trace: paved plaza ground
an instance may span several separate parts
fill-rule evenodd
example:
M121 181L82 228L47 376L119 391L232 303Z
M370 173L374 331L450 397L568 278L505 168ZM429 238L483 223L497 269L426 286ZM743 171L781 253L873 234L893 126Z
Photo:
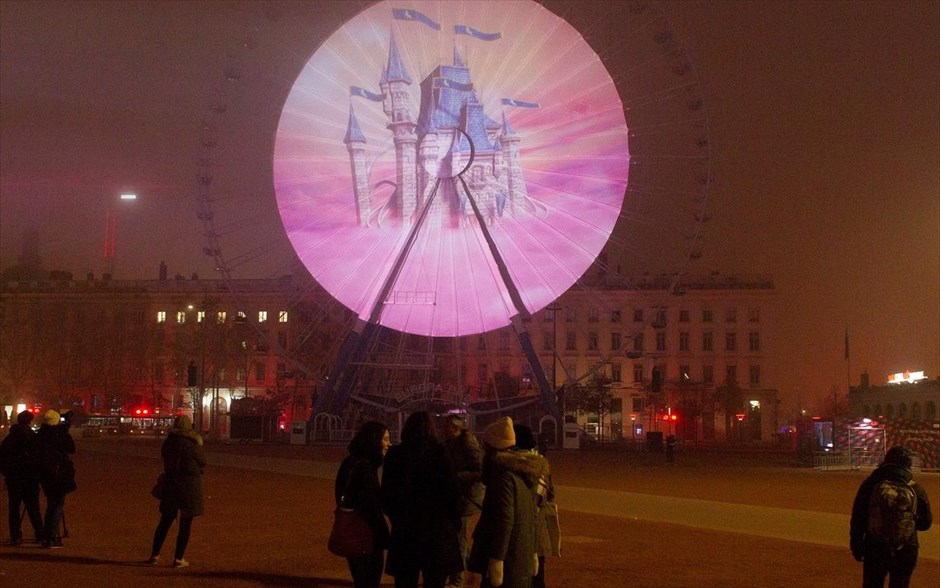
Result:
M852 559L847 547L849 514L854 493L867 472L823 472L794 466L785 455L687 451L669 465L658 455L639 451L550 451L563 530L563 557L547 560L547 585L561 587L779 587L804 586L840 588L860 585L861 566ZM0 523L0 586L132 586L136 588L176 586L351 586L345 561L328 554L325 545L332 517L332 476L345 452L343 448L270 445L208 444L209 466L206 471L207 514L196 519L187 555L193 566L183 569L143 566L158 516L157 503L148 493L159 468L159 439L78 439L78 491L68 497L66 508L69 536L64 550L44 551L33 545L9 547L5 495ZM922 554L912 587L935 588L940 580L940 534L937 526L921 536ZM935 512L940 510L940 475L922 472L916 476L928 490ZM170 563L176 527L164 547L163 560Z

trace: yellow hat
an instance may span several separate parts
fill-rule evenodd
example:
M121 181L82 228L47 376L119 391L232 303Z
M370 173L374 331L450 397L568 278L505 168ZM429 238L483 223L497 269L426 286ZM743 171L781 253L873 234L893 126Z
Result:
M43 424L47 425L52 426L60 424L61 418L60 414L54 410L50 409L46 411L43 417Z
M499 419L488 426L484 432L484 443L494 449L501 450L510 448L516 444L516 439L511 418L507 416Z

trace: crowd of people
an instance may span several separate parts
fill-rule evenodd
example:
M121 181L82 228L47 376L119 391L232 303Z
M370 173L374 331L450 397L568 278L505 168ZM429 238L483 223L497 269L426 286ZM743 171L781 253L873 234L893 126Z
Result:
M481 574L483 588L544 586L545 555L560 555L560 535L548 460L537 451L535 436L529 427L513 423L509 416L498 419L485 429L482 447L459 416L448 416L442 441L438 436L432 415L422 411L410 414L401 431L401 444L391 447L388 428L376 421L365 422L349 445L349 456L340 465L335 484L336 507L357 510L368 522L372 551L347 558L355 587L379 587L383 572L394 577L396 588L424 586L434 588L463 586L466 572ZM469 542L469 527L476 512L480 515Z
M69 411L58 412L50 409L44 414L38 432L32 428L34 413L22 410L17 416L17 421L0 444L0 471L3 475L9 500L8 517L11 545L16 546L23 543L22 524L22 506L33 529L35 539L43 549L57 549L63 547L62 539L67 536L64 513L66 496L76 489L74 465L70 457L77 450L69 431L71 420ZM46 502L45 515L40 512L40 489Z

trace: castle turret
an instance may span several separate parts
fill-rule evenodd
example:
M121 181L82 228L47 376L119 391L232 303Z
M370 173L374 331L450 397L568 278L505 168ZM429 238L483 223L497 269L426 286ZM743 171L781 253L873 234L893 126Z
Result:
M527 196L527 190L523 175L519 152L520 138L509 125L503 112L503 123L499 141L502 152L502 156L506 169L506 179L509 214L514 215L521 212L523 203Z
M390 38L388 63L380 81L380 86L384 93L383 108L389 120L387 127L392 131L396 150L398 196L400 201L402 219L406 222L412 219L417 205L417 159L416 148L417 144L416 125L412 115L407 88L412 82L400 57L393 33Z
M360 226L365 226L371 214L371 197L369 189L365 151L366 140L357 121L352 104L350 104L348 125L346 135L344 139L349 155L353 179L357 221Z

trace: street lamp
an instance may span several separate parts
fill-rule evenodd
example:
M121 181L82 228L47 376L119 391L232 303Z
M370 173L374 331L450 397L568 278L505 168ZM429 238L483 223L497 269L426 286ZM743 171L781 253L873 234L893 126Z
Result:
M117 218L117 213L111 201L109 201L106 210L104 247L105 271L109 276L113 275L115 262L116 246ZM122 193L119 197L119 202L133 202L137 200L137 195L134 193Z

